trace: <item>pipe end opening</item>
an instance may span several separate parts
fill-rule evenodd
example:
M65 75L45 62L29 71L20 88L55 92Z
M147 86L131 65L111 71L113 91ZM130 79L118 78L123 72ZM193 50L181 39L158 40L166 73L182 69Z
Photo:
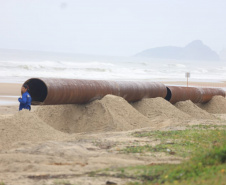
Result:
M166 86L167 90L167 94L165 98L165 100L170 101L170 100L172 96L171 90L167 87Z
M42 102L46 99L48 91L47 88L46 84L41 80L39 79L31 79L27 80L24 84L27 84L29 87L29 92L31 96L32 100L32 104L38 104Z

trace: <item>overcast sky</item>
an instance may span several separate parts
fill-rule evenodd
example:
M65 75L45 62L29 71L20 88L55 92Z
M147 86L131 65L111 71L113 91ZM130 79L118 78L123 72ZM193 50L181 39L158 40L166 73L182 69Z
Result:
M0 48L33 50L80 53L103 55L129 56L148 48L170 45L177 46L184 46L194 40L199 39L218 53L224 48L226 48L226 0L0 0Z

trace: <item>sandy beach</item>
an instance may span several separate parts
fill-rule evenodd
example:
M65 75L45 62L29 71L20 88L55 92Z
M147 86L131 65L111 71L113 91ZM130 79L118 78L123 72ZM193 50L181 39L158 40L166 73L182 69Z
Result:
M20 92L22 84L12 83L0 83L0 96L4 96L2 95L9 96L20 96Z
M226 1L187 1L129 0L119 1L90 0L34 1L2 0L0 4L0 160L0 185L177 185L226 185L226 22Z
M17 99L20 95L20 90L21 84L0 84L0 92L1 100L8 101L12 101L16 104L10 105L0 105L0 180L6 184L14 185L28 185L33 184L37 185L44 184L48 185L53 184L56 179L60 180L64 179L69 180L75 184L105 184L109 181L121 184L131 181L131 179L109 177L105 176L93 177L89 175L90 172L107 168L113 168L129 166L167 163L172 164L178 164L183 160L181 157L159 153L143 155L133 154L126 154L119 151L126 147L138 143L143 146L148 143L154 146L158 144L160 140L156 140L134 137L132 134L136 132L159 130L173 130L184 129L190 125L203 124L226 125L226 99L223 97L214 97L211 101L204 105L196 105L190 101L180 102L174 105L171 104L162 98L144 99L138 102L131 104L127 102L122 98L111 95L106 96L100 100L96 100L90 103L82 105L35 106L32 106L32 112L24 110L18 113L18 106Z
M21 95L21 92L20 94L22 84L8 83L0 83L0 106L8 106L12 107L14 105L18 105L18 97L22 96ZM2 108L0 108L0 109L4 109ZM8 112L7 110L6 113Z

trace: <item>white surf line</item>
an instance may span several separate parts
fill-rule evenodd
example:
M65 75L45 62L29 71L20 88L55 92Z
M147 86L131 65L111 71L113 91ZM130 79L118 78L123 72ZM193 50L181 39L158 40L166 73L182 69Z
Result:
M0 98L18 98L19 96L20 95L16 96L10 96L6 95L8 96L4 95L0 95Z
M18 96L12 96L0 95L0 105L2 106L3 105L7 105L5 106L10 105L17 105L19 103L17 99L20 97Z
M0 105L16 105L19 104L15 101L10 101L0 100Z

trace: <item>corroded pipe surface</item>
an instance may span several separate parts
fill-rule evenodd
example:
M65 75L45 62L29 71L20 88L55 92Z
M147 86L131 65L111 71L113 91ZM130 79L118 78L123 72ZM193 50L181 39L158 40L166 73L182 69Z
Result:
M189 87L171 86L167 86L167 96L164 98L169 101L173 104L177 102L182 101L190 100L194 103L205 103L211 100L213 96L220 95L224 97L225 97L225 92L223 89L217 88L203 88Z
M193 87L188 87L172 86L167 86L167 95L165 99L169 101L173 104L177 102L182 101L191 100L193 102L199 102L200 98L201 100L201 95L199 90L197 88Z
M225 95L226 95L224 90L219 88L198 88L201 94L201 98L199 102L200 103L205 103L211 100L213 96L219 95L225 97Z
M67 104L86 103L96 99L100 99L106 95L110 94L123 97L125 99L130 102L141 100L143 98L150 98L161 97L165 98L167 91L165 84L154 82L147 82L115 81L93 80L85 80L67 79L45 78L32 78L25 81L29 86L30 90L30 94L32 98L32 105L41 105Z

